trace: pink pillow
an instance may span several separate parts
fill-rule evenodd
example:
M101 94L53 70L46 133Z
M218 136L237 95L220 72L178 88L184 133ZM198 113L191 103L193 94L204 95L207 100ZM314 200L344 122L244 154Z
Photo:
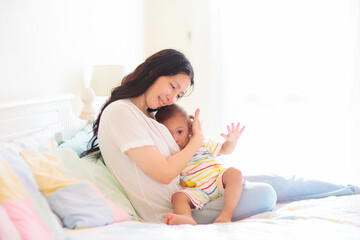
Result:
M3 240L9 239L16 240L21 240L21 237L19 232L9 217L5 209L1 206L0 207L0 239Z
M36 240L41 239L55 239L54 235L47 227L36 211L32 203L26 190L11 167L6 160L2 158L2 154L0 154L0 206L5 210L7 215L19 233L22 239ZM10 227L8 231L14 231Z

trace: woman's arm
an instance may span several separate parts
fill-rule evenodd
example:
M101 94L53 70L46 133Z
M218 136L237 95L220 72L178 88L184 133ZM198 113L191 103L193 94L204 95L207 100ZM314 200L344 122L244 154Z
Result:
M201 128L201 124L199 120L199 109L195 113L194 119L192 127L193 135L186 147L182 150L174 155L166 159L159 151L156 146L146 146L128 149L125 153L152 179L165 184L169 184L186 166L192 157L201 145L203 140L203 137Z

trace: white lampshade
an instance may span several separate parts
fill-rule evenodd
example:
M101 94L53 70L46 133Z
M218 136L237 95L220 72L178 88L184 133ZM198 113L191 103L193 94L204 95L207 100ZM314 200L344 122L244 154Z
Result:
M124 71L123 66L119 65L98 65L93 67L93 69L90 87L94 90L95 95L100 96L110 96L111 92L111 90L115 87L119 86L124 76Z

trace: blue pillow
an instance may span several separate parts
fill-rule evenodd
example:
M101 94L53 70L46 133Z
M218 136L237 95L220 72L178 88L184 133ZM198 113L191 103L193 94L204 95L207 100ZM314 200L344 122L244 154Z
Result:
M89 148L88 147L89 142L93 135L92 124L88 124L72 138L68 140L63 141L59 146L59 147L64 148L72 148L77 154L79 156L85 151Z

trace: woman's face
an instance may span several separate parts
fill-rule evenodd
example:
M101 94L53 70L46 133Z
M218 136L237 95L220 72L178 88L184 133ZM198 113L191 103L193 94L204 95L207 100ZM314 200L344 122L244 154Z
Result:
M180 97L184 95L188 88L190 87L191 81L190 76L181 73L173 76L162 76L157 79L149 88L145 93L145 100L148 108L155 109L162 106L171 105Z

